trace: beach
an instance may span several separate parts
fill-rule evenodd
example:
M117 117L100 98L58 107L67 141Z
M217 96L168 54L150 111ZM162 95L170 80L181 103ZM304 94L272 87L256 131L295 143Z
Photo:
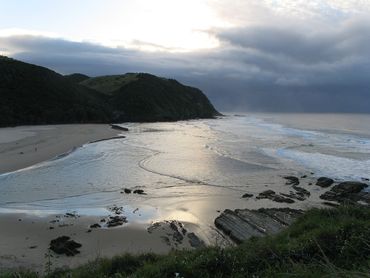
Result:
M331 188L315 185L320 176L332 177L334 185L346 180L364 181L370 177L368 165L369 161L370 145L366 124L353 130L350 124L342 130L330 128L332 117L322 120L320 128L313 129L309 116L294 117L270 115L252 115L232 116L214 120L199 120L168 123L126 123L130 131L124 132L125 138L98 141L116 136L120 133L106 125L72 125L25 127L2 129L0 147L2 152L1 165L3 171L23 170L0 174L0 269L30 269L43 273L50 260L53 268L73 267L104 257L111 257L126 253L136 254L150 252L163 254L175 249L194 249L209 245L226 246L234 244L230 238L215 226L215 220L224 210L274 208L288 208L302 211L315 207L324 207L336 202L319 198ZM68 256L49 250L51 241L65 236L82 245L74 256ZM299 184L294 179L285 177L297 177ZM232 212L226 217L235 217Z
M118 131L112 129L108 124L70 124L66 125L25 126L4 128L0 128L0 174L3 173L14 171L28 167L70 151L86 143L117 136Z

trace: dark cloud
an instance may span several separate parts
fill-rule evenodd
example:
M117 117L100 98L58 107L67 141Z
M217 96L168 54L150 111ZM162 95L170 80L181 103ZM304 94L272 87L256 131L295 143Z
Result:
M367 47L370 43L370 21L360 19L340 23L336 26L326 26L318 27L269 24L212 31L222 44L220 48L189 53L172 53L158 47L162 51L146 52L123 48L112 48L85 42L72 42L67 40L30 36L0 37L0 47L13 53L13 57L30 62L43 65L65 74L75 72L81 72L92 76L130 72L147 72L177 79L188 84L199 87L207 94L220 110L300 112L370 112L370 52Z

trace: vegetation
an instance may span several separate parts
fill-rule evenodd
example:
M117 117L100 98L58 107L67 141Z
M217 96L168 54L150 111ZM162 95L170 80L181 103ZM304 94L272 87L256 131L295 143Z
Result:
M132 121L171 121L198 118L208 118L219 115L207 98L200 90L183 85L174 80L170 80L147 74L129 74L114 76L107 76L92 78L82 74L75 74L63 76L49 69L0 56L0 126L7 126L35 124L83 123L92 122L102 123Z
M77 84L62 77L63 76L45 68L0 56L0 126L8 126L34 124L68 123L91 122L107 122L110 118L109 108L106 101L102 98L100 93Z
M175 251L165 256L150 254L137 256L125 255L109 259L101 259L73 270L56 271L48 275L48 277L202 277L323 277L370 277L370 208L355 206L344 206L334 209L313 209L307 212L286 230L276 235L263 238L253 238L236 247L232 247L224 249L213 247L195 251ZM31 273L17 274L17 277L37 277ZM3 277L16 277L9 274Z

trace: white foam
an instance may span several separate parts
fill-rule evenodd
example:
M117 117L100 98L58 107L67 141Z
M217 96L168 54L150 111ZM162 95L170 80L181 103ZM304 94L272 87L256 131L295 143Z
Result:
M346 179L361 180L361 178L370 178L370 160L358 160L319 153L309 153L295 150L287 149L280 149L276 151L276 155L280 157L292 160L296 162L319 175L328 176L333 178L345 180Z

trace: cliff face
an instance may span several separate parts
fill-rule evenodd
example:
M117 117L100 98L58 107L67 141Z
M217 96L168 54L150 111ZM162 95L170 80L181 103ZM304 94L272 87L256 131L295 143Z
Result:
M46 68L22 62L4 57L0 57L0 126L37 124L80 123L97 122L106 123L110 122L143 121L151 122L156 121L172 121L199 118L209 118L219 115L207 98L199 89L185 86L174 80L160 78L153 75L141 73L137 74L133 73L122 75L90 78L81 74L75 74L67 76L63 76Z

